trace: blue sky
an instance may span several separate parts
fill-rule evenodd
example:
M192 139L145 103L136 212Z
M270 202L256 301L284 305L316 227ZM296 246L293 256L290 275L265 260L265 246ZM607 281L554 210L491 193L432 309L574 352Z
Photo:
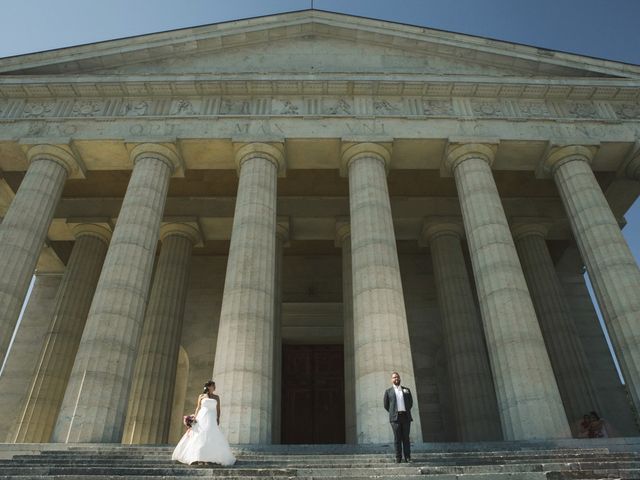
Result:
M546 48L620 61L640 65L640 38L638 24L640 17L640 0L314 0L315 8L482 36ZM0 57L15 55L129 36L256 16L309 8L312 0L100 0L15 0L2 3L3 22L0 31ZM623 231L638 261L640 257L640 201L636 202L626 215L627 225Z

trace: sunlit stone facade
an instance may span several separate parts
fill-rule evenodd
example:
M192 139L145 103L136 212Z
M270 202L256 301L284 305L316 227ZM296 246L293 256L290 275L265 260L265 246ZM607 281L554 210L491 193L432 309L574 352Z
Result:
M317 11L303 11L0 59L0 358L7 361L0 377L0 442L172 443L180 437L182 414L191 413L202 384L213 376L222 399L221 426L231 443L383 443L392 437L381 399L392 371L398 371L416 397L412 438L416 442L551 439L575 436L582 413L598 410L621 436L639 434L632 406L640 407L640 271L620 231L624 215L640 192L640 67L416 27ZM627 385L621 384L583 279L587 268ZM17 319L34 272L35 280L21 323Z

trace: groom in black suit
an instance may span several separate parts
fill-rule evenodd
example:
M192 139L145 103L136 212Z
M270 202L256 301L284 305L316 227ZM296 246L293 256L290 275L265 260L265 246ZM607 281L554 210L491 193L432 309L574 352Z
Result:
M400 463L402 459L402 452L407 463L411 463L410 442L409 437L412 418L410 411L412 407L413 403L411 392L407 387L401 386L399 373L392 372L391 379L392 387L386 390L384 394L383 404L385 409L389 412L389 419L394 435L394 440L396 463Z

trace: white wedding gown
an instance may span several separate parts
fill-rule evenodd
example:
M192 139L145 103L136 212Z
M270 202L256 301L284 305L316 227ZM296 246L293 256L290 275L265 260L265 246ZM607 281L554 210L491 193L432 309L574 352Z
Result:
M172 459L187 464L198 462L211 462L226 466L232 466L236 461L227 441L217 425L217 413L216 409L217 403L216 399L206 398L201 401L201 406L196 418L196 422L183 436L173 452Z

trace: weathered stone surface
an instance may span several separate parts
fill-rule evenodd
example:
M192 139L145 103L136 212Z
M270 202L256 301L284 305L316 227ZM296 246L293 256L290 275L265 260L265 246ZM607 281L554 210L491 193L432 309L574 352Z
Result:
M276 181L279 167L282 163L282 152L276 145L250 144L240 148L237 153L240 177L220 319L213 374L222 403L221 427L231 443L271 443L272 414L274 315L275 246L276 240Z
M593 411L602 412L601 405L593 384L586 355L579 338L578 333L553 264L545 239L547 227L539 224L517 223L514 227L514 240L537 315L568 420L574 436L580 435L580 423L584 414Z
M0 225L0 263L3 267L3 273L0 277L0 361L4 359L26 294L55 209L62 193L62 189L70 171L65 157L68 153L56 147L42 149L32 156L30 167Z
M537 319L490 166L494 153L492 145L468 143L452 146L447 157L447 168L453 172L456 182L484 327L505 440L568 437L570 432L563 406Z
M160 235L162 243L138 348L122 443L139 444L163 444L168 442L169 429L178 361L179 346L193 245L202 241L196 223L167 222L161 226Z
M73 368L52 438L55 442L121 442L137 346L141 332L157 242L170 177L175 167L173 159L155 152L146 154L144 149L134 152L134 168L102 270Z
M462 220L432 217L427 219L423 232L423 238L429 244L432 258L439 306L442 313L443 338L447 354L447 364L455 408L457 437L462 441L500 440L502 436L494 387L482 329L464 259L461 242L464 232L461 222Z
M389 159L389 152L378 144L355 144L343 152L343 158L348 170L350 203L354 340L356 391L357 441L364 444L390 441L391 429L385 416L380 414L382 394L393 370L400 373L403 384L412 389L416 401L419 389L415 380L401 280L386 179L386 164ZM422 441L422 433L418 403L414 401L411 437L413 441Z
M49 315L50 324L42 351L38 354L38 365L25 406L21 414L18 431L15 439L17 443L38 442L48 442L54 427L73 365L107 249L112 230L107 226L92 224L77 224L74 229L76 240L52 309Z
M637 320L640 314L640 270L621 232L617 222L596 180L590 165L594 150L586 146L575 145L558 148L551 151L545 161L552 174L565 206L575 239L585 264L613 343L618 353L620 366L627 383L632 400L637 410L640 406L640 326Z
M20 419L31 388L38 365L39 356L45 342L51 323L50 313L55 303L56 295L62 280L62 274L49 274L43 273L35 276L33 288L20 323L0 377L0 441L9 443L15 440L16 431L20 423Z

